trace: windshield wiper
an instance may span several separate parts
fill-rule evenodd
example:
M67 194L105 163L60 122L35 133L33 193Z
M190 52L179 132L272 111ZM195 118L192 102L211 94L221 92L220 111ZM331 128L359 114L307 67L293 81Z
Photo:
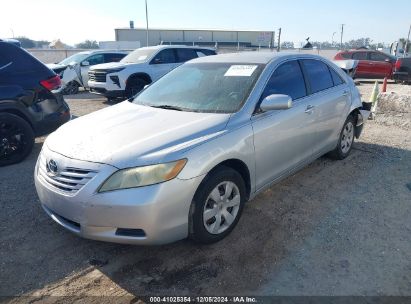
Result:
M156 108L166 109L171 110L181 111L185 111L185 109L177 106L165 105L161 105L155 106L157 105L151 105L151 107Z

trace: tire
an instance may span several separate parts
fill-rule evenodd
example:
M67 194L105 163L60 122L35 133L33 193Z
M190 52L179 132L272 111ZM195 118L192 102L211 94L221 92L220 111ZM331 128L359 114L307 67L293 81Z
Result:
M0 113L0 167L20 162L29 155L33 147L35 139L34 131L28 122L16 115L5 113Z
M78 94L80 85L75 81L70 81L72 82L69 82L63 90L63 92L62 90L63 95L73 95Z
M148 83L145 79L141 78L133 78L127 81L126 91L126 94L127 98L131 98L144 89L144 88Z
M332 151L329 154L330 157L337 160L342 160L346 158L350 153L351 152L354 141L355 133L355 121L352 115L350 115L345 122L342 129L340 133L339 140L336 148Z
M189 218L189 238L199 243L208 244L219 241L226 237L234 228L240 219L246 199L246 189L244 180L238 172L228 167L222 167L209 173L199 187L191 204ZM227 185L230 192L227 197L225 192L227 189Z

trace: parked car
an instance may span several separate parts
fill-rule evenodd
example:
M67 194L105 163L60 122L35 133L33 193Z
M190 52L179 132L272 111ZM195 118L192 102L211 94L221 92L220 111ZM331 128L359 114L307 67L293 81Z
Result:
M49 136L45 142L35 168L35 183L42 207L52 219L73 233L86 238L122 243L147 244L162 244L189 237L201 243L217 242L229 234L238 222L245 203L275 182L295 172L327 152L337 159L345 159L351 151L355 137L359 137L369 112L363 110L359 92L352 79L330 61L315 55L255 52L212 56L195 59L177 68L148 87L133 99L74 120Z
M361 78L382 79L387 77L391 80L393 73L393 69L397 59L396 57L381 52L365 49L361 49L357 50L354 50L338 52L334 59L335 60L344 60L351 59L359 61L358 65L354 78Z
M405 58L398 58L394 67L393 79L397 82L401 82L410 84L411 82L411 57L407 57Z
M161 46L147 47L141 48L134 51L124 58L118 63L112 63L93 66L89 72L89 83L90 91L94 93L103 95L109 98L130 98L142 90L147 85L157 80L178 66L189 60L203 56L216 55L215 51L207 48L180 46L159 45Z
M96 50L98 51L90 51L80 52L71 56L56 64L48 64L47 66L60 75L62 80L63 92L65 94L77 94L81 86L88 90L88 72L91 66L105 63L118 62L128 54L128 52L120 51Z
M22 161L32 150L35 136L40 136L55 130L70 119L70 111L58 89L60 85L60 78L53 72L23 49L7 42L0 42L0 166L8 165Z

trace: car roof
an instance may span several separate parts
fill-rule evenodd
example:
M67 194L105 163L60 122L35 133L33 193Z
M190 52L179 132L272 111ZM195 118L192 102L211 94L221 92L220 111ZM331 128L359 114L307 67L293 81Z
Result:
M76 54L84 54L88 55L102 53L114 53L125 54L129 53L127 51L111 50L92 50L88 51L83 51Z
M142 47L138 49L155 50L157 50L173 48L179 48L196 49L202 49L215 50L215 49L207 47L194 46L180 45L158 45L156 46Z
M316 55L306 54L288 53L268 52L262 51L260 52L242 52L236 53L218 54L220 55L201 57L193 60L189 62L201 63L206 62L211 63L215 62L216 63L220 62L223 63L246 63L263 64L267 64L275 60L282 59L317 59L323 59L325 58Z

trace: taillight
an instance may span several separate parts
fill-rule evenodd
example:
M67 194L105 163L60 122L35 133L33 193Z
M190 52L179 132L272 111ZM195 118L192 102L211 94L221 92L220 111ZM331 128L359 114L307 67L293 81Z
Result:
M399 71L401 67L402 62L398 59L397 60L395 64L395 70Z
M41 81L40 84L45 88L50 91L57 89L61 86L61 80L59 76L57 75L45 80Z

